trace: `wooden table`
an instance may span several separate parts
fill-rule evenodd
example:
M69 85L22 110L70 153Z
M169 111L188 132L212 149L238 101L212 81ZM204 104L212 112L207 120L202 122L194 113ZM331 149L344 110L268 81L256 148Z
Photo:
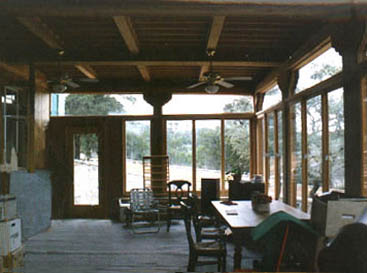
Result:
M270 203L270 211L267 213L259 213L255 212L252 208L251 201L232 201L238 205L227 205L220 202L222 201L211 201L216 211L219 215L225 222L231 228L235 246L234 263L234 269L241 269L242 249L242 245L243 233L247 230L251 228L255 227L268 217L270 215L279 211L283 211L301 220L310 220L310 215L299 210L286 204L281 201L275 200Z

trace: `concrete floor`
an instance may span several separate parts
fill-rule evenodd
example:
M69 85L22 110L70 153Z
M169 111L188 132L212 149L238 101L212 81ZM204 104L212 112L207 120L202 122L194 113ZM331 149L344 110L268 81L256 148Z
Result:
M166 232L164 223L159 233L134 235L131 231L120 223L106 220L73 219L75 220L54 220L48 230L30 238L25 243L25 265L22 272L29 273L40 273L45 272L58 273L73 272L77 273L92 272L106 273L119 272L185 272L188 260L188 246L184 226L182 221L171 226L170 232ZM233 271L233 245L228 243L227 271ZM216 272L216 266L197 268L198 272ZM248 264L250 260L243 261Z

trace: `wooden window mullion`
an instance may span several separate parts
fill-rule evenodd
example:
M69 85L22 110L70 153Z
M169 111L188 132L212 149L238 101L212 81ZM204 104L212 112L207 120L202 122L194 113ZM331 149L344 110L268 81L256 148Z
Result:
M329 136L329 129L328 102L328 93L323 93L321 99L322 107L321 112L322 110L322 191L325 192L329 190Z
M274 165L275 163L275 174L274 172L275 178L275 199L277 200L279 199L280 187L280 171L279 173L280 165L279 147L278 122L278 111L274 111L274 146L275 160Z
M308 158L307 127L307 102L308 101L304 100L301 103L301 108L302 130L302 210L307 212L308 194Z

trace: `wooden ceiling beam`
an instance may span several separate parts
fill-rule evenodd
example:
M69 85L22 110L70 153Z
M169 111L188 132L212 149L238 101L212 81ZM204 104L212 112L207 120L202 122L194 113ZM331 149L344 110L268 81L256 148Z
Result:
M138 39L135 31L132 24L131 19L130 17L126 16L116 16L114 17L113 18L115 23L118 28L121 35L124 40L126 45L131 53L133 54L137 54L140 52ZM150 72L149 74L149 69L144 65L137 65L137 68L139 72L144 80L144 81L149 82L151 79Z
M130 52L134 54L138 54L140 50L139 51L138 39L137 41L137 36L133 27L132 24L130 17L126 16L116 16L114 17L113 18L115 23Z
M208 61L158 61L160 60L154 61L133 61L135 60L127 61L66 61L66 60L61 63L64 65L80 65L103 66L156 66L199 66L208 65ZM213 61L213 66L224 67L256 67L263 68L269 67L269 68L273 67L277 67L281 64L277 62L266 62L244 61ZM55 65L55 61L51 62L36 62L36 64L41 65Z
M74 66L87 77L90 79L95 79L97 78L97 74L93 68L91 66L86 64L82 65L83 64L78 64Z
M98 17L127 16L210 16L218 15L235 16L251 16L262 17L266 16L292 18L300 19L304 18L308 19L313 18L326 19L346 19L351 17L353 7L359 7L355 11L357 16L366 16L366 9L364 3L353 0L334 0L314 1L306 0L298 1L270 0L266 1L258 0L207 0L204 4L202 0L176 1L173 6L172 1L159 1L153 5L151 1L115 1L111 0L97 1L90 3L90 1L77 1L71 2L67 0L60 1L28 0L20 0L16 1L4 1L0 2L0 15L27 16L49 16L72 17L78 16L87 17Z
M63 43L60 39L46 24L42 22L41 18L37 17L17 17L17 20L24 26L32 33L39 38L51 48L56 49L60 49L60 51L63 47Z
M222 33L223 25L224 27L225 16L214 16L213 19L209 34L207 45L207 49L211 49L215 50L217 47L221 33Z
M18 66L10 65L6 63L2 62L0 62L0 69L2 69L6 71L15 75L23 80L29 80L29 68L25 65ZM43 88L47 88L46 76L42 73L40 71L36 71L36 84Z

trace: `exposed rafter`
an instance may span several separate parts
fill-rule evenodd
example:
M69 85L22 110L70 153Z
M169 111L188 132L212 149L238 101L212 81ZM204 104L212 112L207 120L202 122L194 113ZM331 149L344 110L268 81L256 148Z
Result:
M32 33L39 38L51 48L56 49L62 49L63 47L63 43L60 39L39 17L18 17L17 20L22 24Z
M0 62L0 69L2 69L13 74L18 77L22 78L24 80L28 80L29 78L29 68L25 65L18 66L10 65L6 63L2 62ZM46 78L44 74L38 71L36 71L36 84L42 87L43 88L47 88Z
M209 34L207 45L207 49L211 49L215 50L217 47L219 41L220 35L221 35L225 19L225 16L214 16Z
M96 73L93 68L89 65L83 64L85 65L79 64L75 65L75 67L87 77L90 79L95 79L97 78Z
M115 23L118 28L120 33L126 44L126 45L131 53L136 54L140 53L139 44L136 33L133 27L131 20L131 18L127 16L116 16L113 18ZM150 75L149 70L146 66L142 65L137 65L137 68L145 81L149 82L151 78Z

